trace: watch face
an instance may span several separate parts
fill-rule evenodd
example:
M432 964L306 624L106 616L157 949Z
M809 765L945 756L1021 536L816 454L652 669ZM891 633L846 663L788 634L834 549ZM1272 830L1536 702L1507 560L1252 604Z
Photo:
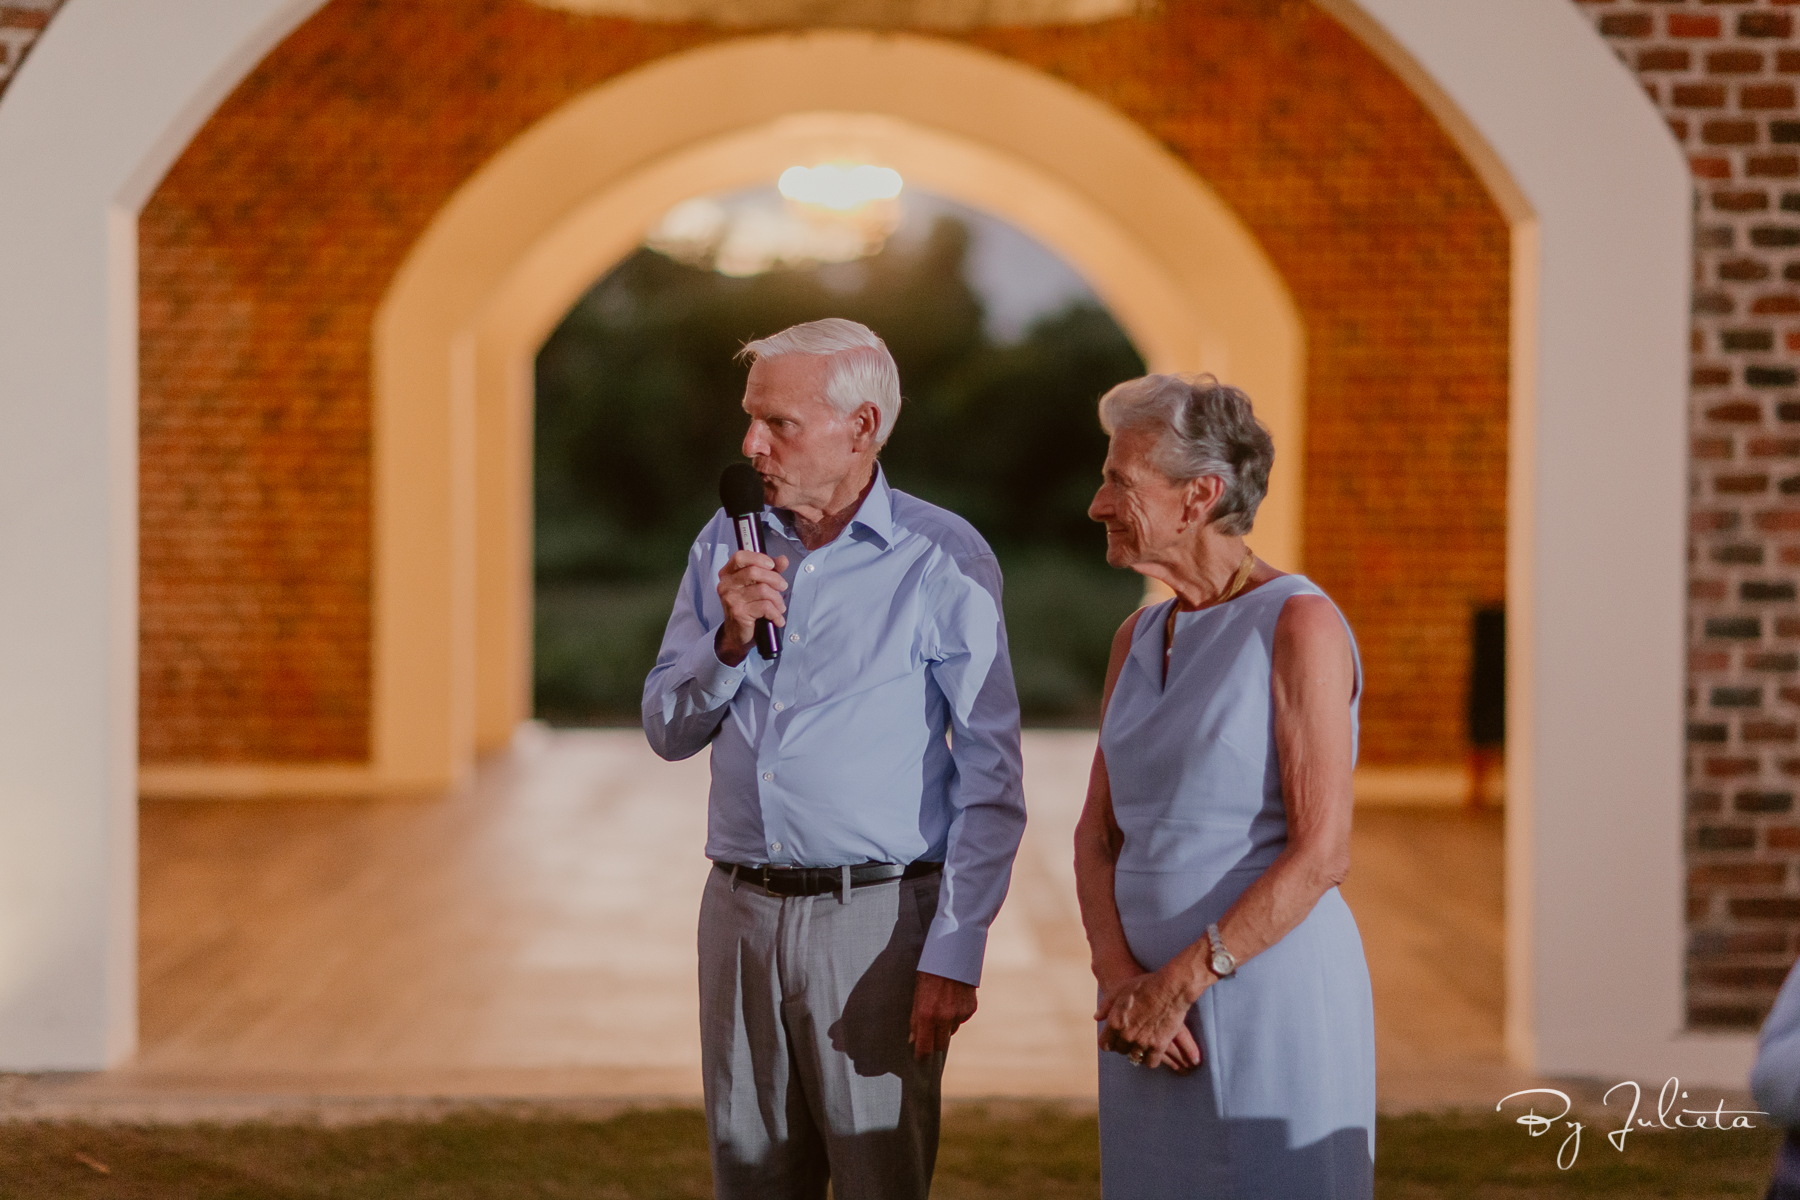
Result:
M1211 965L1215 974L1222 976L1228 975L1233 971L1235 964L1229 955L1223 952L1215 952L1212 957Z

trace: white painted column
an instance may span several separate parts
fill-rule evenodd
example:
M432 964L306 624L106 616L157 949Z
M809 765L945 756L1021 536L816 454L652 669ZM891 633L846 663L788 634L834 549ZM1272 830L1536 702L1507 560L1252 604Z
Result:
M137 211L199 124L249 67L320 0L71 0L57 15L0 103L0 504L0 1069L91 1068L120 1062L136 1043Z
M1683 787L1688 293L1691 267L1691 184L1686 161L1640 87L1567 0L1319 0L1409 79L1484 175L1514 225L1514 368L1509 485L1509 708L1507 868L1508 1046L1517 1060L1542 1072L1743 1085L1753 1044L1747 1035L1683 1035Z

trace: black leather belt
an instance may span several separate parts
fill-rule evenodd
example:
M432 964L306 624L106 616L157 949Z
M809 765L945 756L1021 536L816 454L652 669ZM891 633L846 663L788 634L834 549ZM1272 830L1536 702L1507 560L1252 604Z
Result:
M754 884L775 895L788 896L811 896L841 892L845 867L801 867L750 866L715 860L715 868L732 876L735 882ZM853 889L895 880L912 880L940 872L943 868L943 862L922 860L907 864L872 862L848 866L850 885Z

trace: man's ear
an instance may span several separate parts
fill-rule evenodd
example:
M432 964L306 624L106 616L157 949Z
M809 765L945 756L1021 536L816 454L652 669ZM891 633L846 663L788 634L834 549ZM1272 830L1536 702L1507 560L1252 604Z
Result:
M880 428L880 409L872 403L865 403L857 408L851 417L853 449L860 452L873 447Z

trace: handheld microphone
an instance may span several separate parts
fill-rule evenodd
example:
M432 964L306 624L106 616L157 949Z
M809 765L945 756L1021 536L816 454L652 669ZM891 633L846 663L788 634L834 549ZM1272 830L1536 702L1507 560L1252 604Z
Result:
M765 553L758 516L765 504L763 479L750 465L739 463L727 466L720 477L719 490L721 503L733 523L739 549ZM779 656L780 643L772 622L766 618L758 618L755 623L755 642L758 652L764 660L773 660Z

